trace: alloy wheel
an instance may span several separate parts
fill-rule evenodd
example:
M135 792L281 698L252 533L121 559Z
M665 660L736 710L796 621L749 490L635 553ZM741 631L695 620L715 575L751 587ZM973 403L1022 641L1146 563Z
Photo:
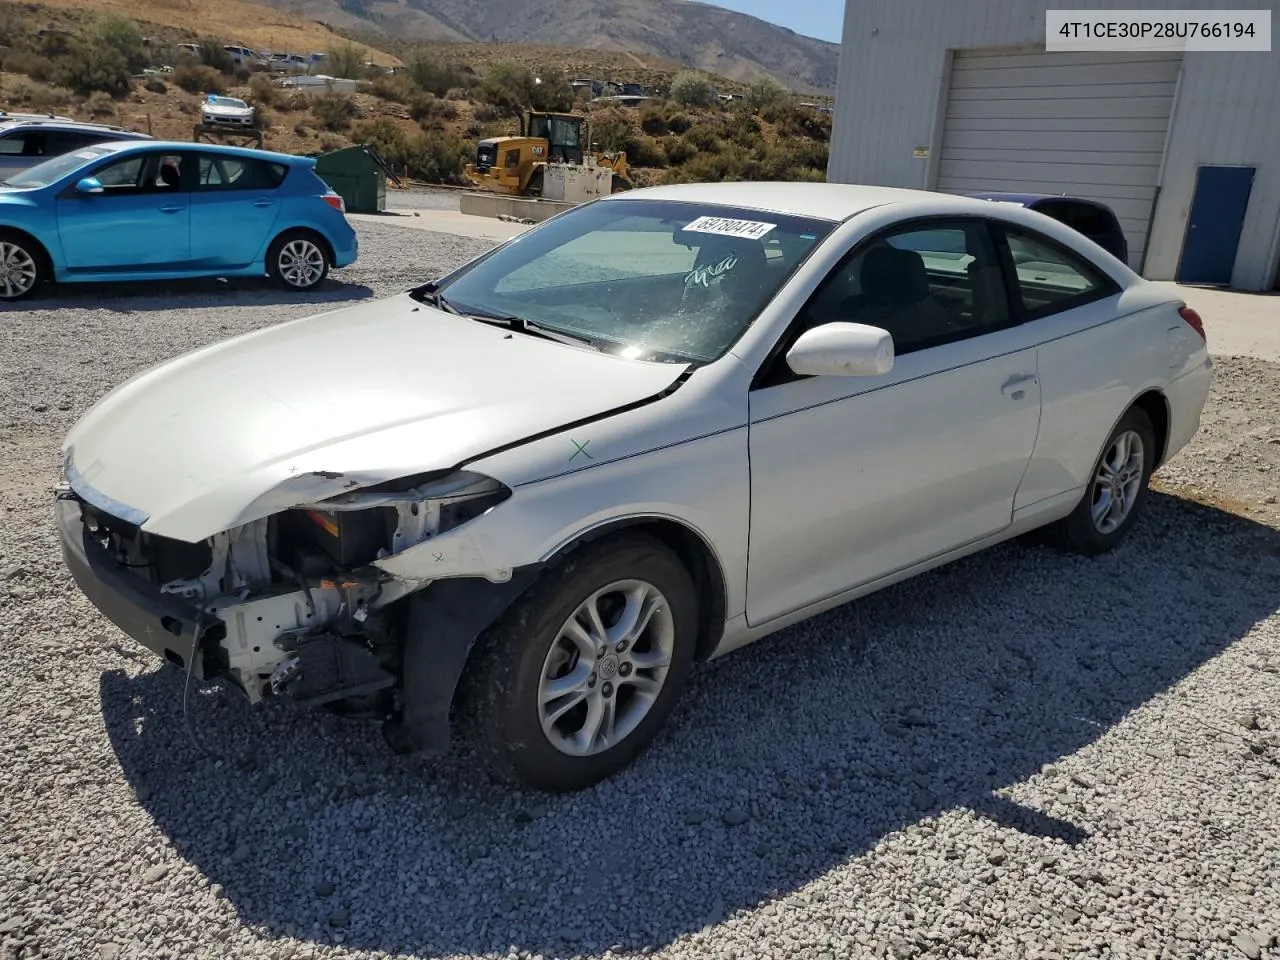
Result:
M306 239L295 239L286 244L281 250L278 260L280 273L289 284L298 288L307 288L315 285L323 275L325 263L323 251L313 241Z
M1113 532L1122 525L1133 509L1143 482L1145 467L1145 452L1142 438L1136 431L1128 430L1117 435L1103 457L1094 480L1091 513L1094 525L1098 532L1105 535Z
M36 283L38 275L38 267L32 255L23 247L7 241L0 241L0 291L5 299L15 299L28 293Z
M538 693L539 718L544 735L559 752L575 757L592 756L614 747L634 731L655 704L670 670L675 642L675 623L668 601L652 583L630 578L602 587L584 600L560 628L544 662Z

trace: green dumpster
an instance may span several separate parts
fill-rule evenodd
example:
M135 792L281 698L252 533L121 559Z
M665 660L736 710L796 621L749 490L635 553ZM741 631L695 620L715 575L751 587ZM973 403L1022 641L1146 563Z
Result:
M348 213L378 213L386 210L386 192L389 168L373 149L365 145L355 145L318 156L315 173L343 198Z

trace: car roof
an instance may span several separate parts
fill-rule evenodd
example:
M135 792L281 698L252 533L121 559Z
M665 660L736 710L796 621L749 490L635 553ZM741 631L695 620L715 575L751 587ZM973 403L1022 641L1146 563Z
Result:
M6 131L24 127L34 127L43 129L66 130L81 132L109 134L131 138L151 139L148 135L129 130L122 127L77 120L53 115L43 116L25 116L0 113L0 128Z
M297 166L314 166L315 158L299 156L249 148L182 141L149 140L144 142L122 141L92 145L92 148L111 152L124 154L146 150L169 149L176 151L213 154L248 159L255 159Z
M974 214L982 212L986 201L956 195L912 189L850 184L814 182L743 182L681 184L646 188L614 195L607 200L620 201L650 199L721 205L802 216L839 222L870 209L888 204L905 204L946 199L951 210L972 205Z

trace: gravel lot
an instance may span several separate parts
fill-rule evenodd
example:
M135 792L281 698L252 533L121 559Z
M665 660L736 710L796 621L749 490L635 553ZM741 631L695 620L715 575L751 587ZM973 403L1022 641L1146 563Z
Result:
M409 286L484 248L484 244L382 225L361 226L362 262L306 301L252 283L58 293L0 315L0 504L0 956L61 958L478 956L853 957L1280 957L1280 411L1280 365L1224 357L1199 439L1164 470L1138 531L1116 554L1088 562L1029 544L1008 545L838 610L699 670L668 730L636 767L588 794L554 798L498 792L473 774L464 751L430 762L389 757L375 728L275 706L253 712L217 688L192 702L206 757L183 731L180 677L116 631L74 590L56 551L49 498L61 436L98 396L136 370L200 343Z

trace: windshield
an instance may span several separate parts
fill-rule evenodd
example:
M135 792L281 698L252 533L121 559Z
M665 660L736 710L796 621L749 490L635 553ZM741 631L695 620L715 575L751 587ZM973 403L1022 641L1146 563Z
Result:
M499 249L437 287L452 307L465 314L519 319L588 341L601 349L628 357L710 363L729 349L818 242L835 226L834 222L745 209L669 201L624 200L590 203L564 214Z
M107 155L110 151L93 148L85 148L68 154L63 154L16 174L3 182L7 187L33 189L47 186L80 167Z

